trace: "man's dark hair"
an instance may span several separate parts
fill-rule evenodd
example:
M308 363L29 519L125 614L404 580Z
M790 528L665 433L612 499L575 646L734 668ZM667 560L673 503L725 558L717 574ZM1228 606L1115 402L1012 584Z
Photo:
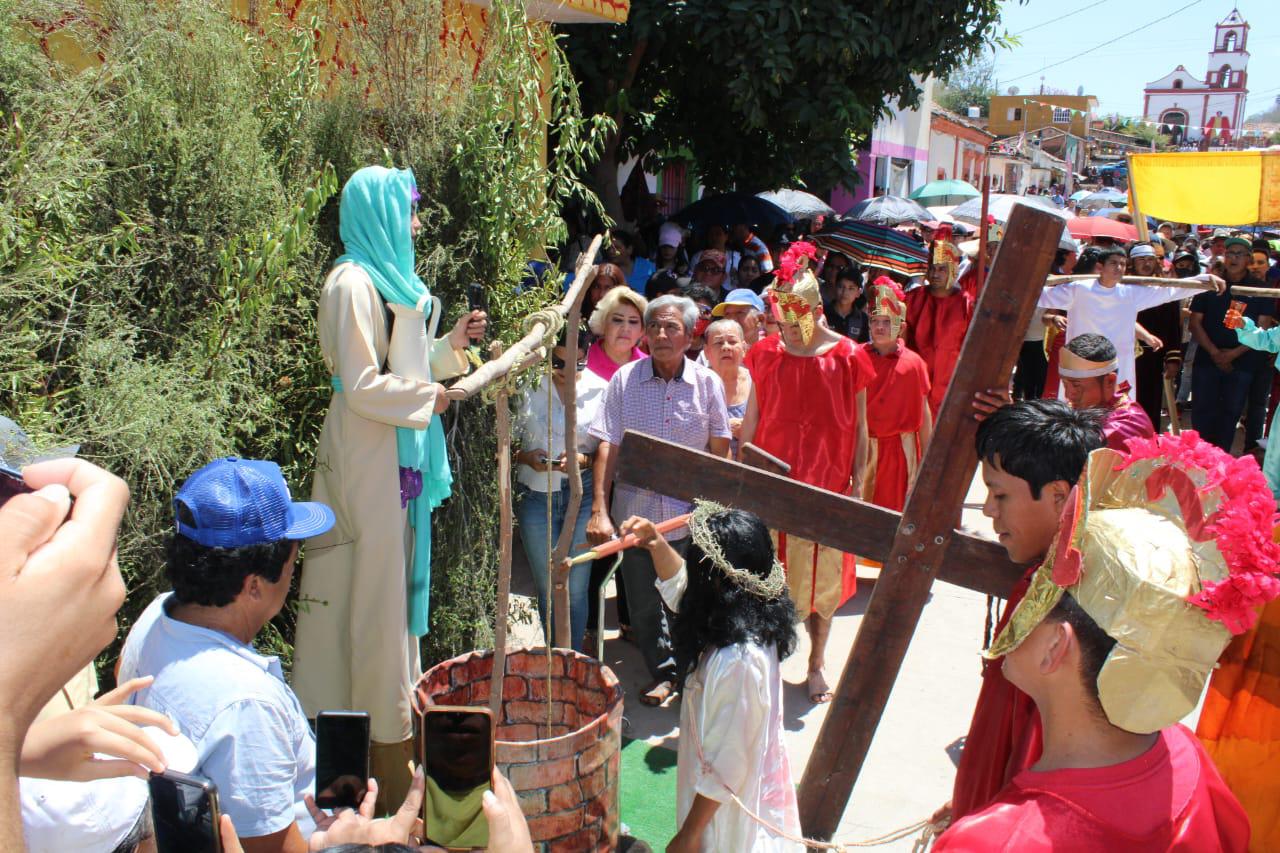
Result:
M1087 694L1095 701L1097 712L1105 716L1100 704L1097 680L1105 661L1116 644L1116 640L1107 634L1084 610L1069 593L1063 593L1058 603L1045 618L1046 622L1071 624L1081 651L1080 674Z
M657 272L648 279L645 286L645 294L646 300L651 301L665 294L678 291L680 287L677 275L672 270L664 269Z
M855 282L859 287L863 287L863 276L862 269L854 263L850 263L837 272L835 279L836 284L846 280Z
M717 568L696 543L690 541L686 555L688 586L672 625L672 638L680 684L695 669L702 654L710 650L748 642L776 649L780 661L790 655L796 644L796 611L790 595L785 592L768 601L737 586ZM774 550L768 528L756 515L740 510L731 509L709 517L707 525L730 565L760 578L768 577L774 562Z
M1106 362L1117 358L1117 351L1112 342L1104 336L1093 333L1086 333L1077 336L1066 344L1066 348L1077 356L1093 362Z
M1102 248L1094 246L1089 246L1082 251L1073 269L1073 274L1087 275L1094 273L1101 262L1101 256Z
M1033 399L1021 401L999 409L979 424L976 437L976 446L979 459L1027 482L1033 499L1039 499L1043 486L1061 480L1073 485L1078 481L1090 452L1103 446L1102 415L1098 410L1075 410L1060 400Z
M681 288L681 295L696 302L702 301L712 305L717 303L716 295L708 286L692 282Z
M626 229L614 229L610 231L611 237L632 251L633 257L637 244L637 240L636 236Z
M259 575L269 583L279 582L285 564L292 553L295 542L288 540L236 548L221 548L205 546L175 532L170 539L167 550L166 574L178 603L215 607L230 605L242 589L245 578L252 574ZM194 518L186 507L178 504L179 517L185 525L195 526Z
M1097 263L1101 265L1113 257L1119 257L1127 261L1127 256L1124 250L1117 246L1108 246L1103 248L1099 251Z
M1258 238L1251 241L1252 252L1262 252L1266 254L1270 257L1272 253L1272 248L1268 240L1260 238Z

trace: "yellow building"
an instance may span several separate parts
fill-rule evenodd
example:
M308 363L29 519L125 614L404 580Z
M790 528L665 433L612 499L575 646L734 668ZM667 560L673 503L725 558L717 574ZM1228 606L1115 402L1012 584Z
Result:
M1005 137L1052 127L1083 138L1089 136L1089 126L1099 102L1095 96L1087 95L1074 96L1062 95L1018 95L994 95L990 101L988 131L998 137Z

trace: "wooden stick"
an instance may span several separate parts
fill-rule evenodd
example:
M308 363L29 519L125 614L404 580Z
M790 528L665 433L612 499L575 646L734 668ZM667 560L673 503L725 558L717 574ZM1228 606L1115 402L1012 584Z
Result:
M1149 276L1131 276L1127 275L1120 279L1121 283L1142 285L1165 286L1193 290L1212 291L1216 289L1212 284L1191 279L1174 279ZM1098 275L1051 275L1046 278L1046 287L1074 281L1084 281L1097 279Z
M452 401L465 400L475 395L488 385L505 377L515 365L524 363L539 347L547 332L546 324L538 322L527 333L500 357L490 360L473 373L460 379L446 390L446 397ZM580 304L582 295L587 291L594 276L594 266L592 262L602 243L603 235L597 235L586 252L580 256L575 272L574 281L560 303L553 308L562 316L567 316L575 304Z
M1172 380L1165 375L1162 379L1165 402L1170 418L1170 430L1173 435L1180 435L1181 431L1180 416L1177 407L1176 393L1174 389Z
M1042 281L1048 275L1061 234L1061 218L1025 205L1016 205L1011 213L1002 244L974 311L957 369L944 399L930 446L922 459L916 482L909 493L891 549L875 587L803 776L798 796L801 824L808 838L830 839L838 826L878 726L934 580L942 565L978 461L974 441L977 426L971 403L977 390L1006 386L1022 342L1001 330L1027 328L1038 294L1025 283ZM850 523L846 518L832 518L830 524Z
M591 550L577 556L569 561L570 566L613 555L619 552L633 547L638 543L638 539L634 535L628 534L627 536L604 543ZM684 526L689 520L692 513L687 513L656 524L654 529L661 535Z
M1231 293L1243 296L1266 297L1280 298L1280 288L1253 287L1234 285L1231 288Z
M789 475L791 468L789 464L751 443L743 443L739 450L739 458L742 463L758 469L767 471L784 476Z
M572 648L571 609L568 584L571 565L566 562L583 497L577 447L576 379L566 383L562 398L564 413L564 446L570 494L559 536L550 560L549 573L552 589L550 599L552 610L559 618L552 621L555 626L555 645L561 648ZM565 341L565 369L574 377L578 361L578 331L581 321L581 305L586 292L586 288L575 288L567 317ZM581 257L578 266L578 274L589 278L593 276Z
M511 480L511 424L508 393L502 389L497 395L496 403L497 460L500 500L500 544L494 653L489 705L495 724L501 724L506 670L506 650L511 582L513 519ZM494 341L490 348L491 359L499 357L503 349L501 341Z

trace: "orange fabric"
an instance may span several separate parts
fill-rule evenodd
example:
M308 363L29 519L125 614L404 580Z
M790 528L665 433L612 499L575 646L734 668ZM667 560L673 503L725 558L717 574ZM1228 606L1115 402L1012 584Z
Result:
M1224 653L1211 680L1196 732L1221 774L1248 814L1253 829L1250 851L1280 851L1280 598L1267 604L1255 629L1235 638Z

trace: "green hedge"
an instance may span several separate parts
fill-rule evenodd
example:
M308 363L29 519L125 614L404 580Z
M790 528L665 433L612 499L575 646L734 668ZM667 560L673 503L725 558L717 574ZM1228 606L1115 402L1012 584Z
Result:
M249 28L199 0L106 0L96 11L65 1L0 0L0 408L45 443L79 442L84 456L126 477L134 496L120 539L120 562L131 592L120 619L121 635L164 583L161 561L173 490L194 468L217 456L233 454L279 461L296 494L308 494L313 453L330 394L315 334L316 295L330 262L338 253L335 191L353 170L370 163L413 167L422 192L419 272L445 303L450 322L464 309L466 284L475 279L488 287L495 336L513 341L521 316L555 297L553 286L518 292L526 261L563 238L558 210L571 197L597 205L576 178L605 130L603 120L584 120L559 47L544 29L527 26L519 2L496 1L489 16L488 49L478 71L440 46L438 0L382 0L364 5L366 18L350 29L350 47L365 72L337 83L323 79L315 36L341 23L274 16ZM435 516L432 631L424 647L431 661L491 642L497 515L491 404L478 400L450 408L446 420L456 493ZM98 64L77 74L47 55L37 36L48 21L61 21ZM554 149L544 165L539 54L549 55ZM286 610L259 641L289 660L293 616ZM99 659L106 681L116 648Z

